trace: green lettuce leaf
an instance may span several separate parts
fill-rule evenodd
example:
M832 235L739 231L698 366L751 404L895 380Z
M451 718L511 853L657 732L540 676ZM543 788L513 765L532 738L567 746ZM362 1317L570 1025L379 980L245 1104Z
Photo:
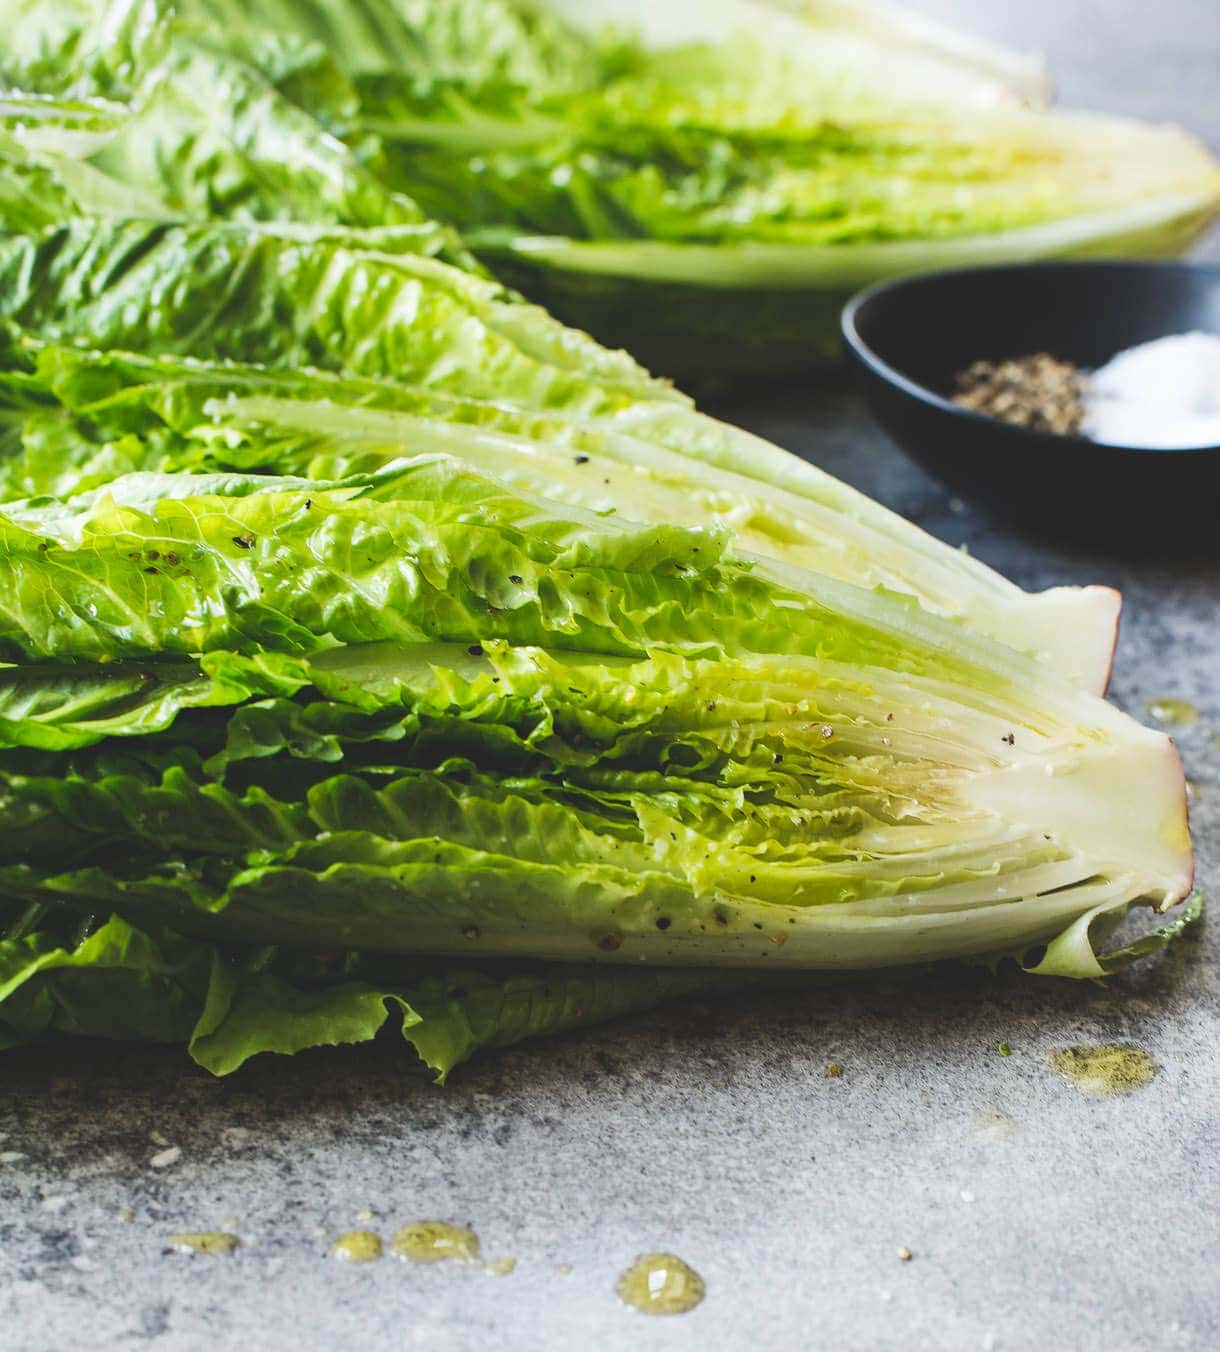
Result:
M109 736L145 736L168 729L183 709L234 705L252 697L294 693L311 682L311 673L292 658L268 653L239 658L222 652L187 661L110 662L93 666L38 664L0 666L0 745L60 752L94 744Z
M432 240L413 226L387 226L368 230L283 223L186 225L79 218L38 237L13 236L0 240L0 274L6 287L0 313L36 337L71 340L91 346L229 360L257 359L278 367L315 366L400 379L432 389L490 399L508 397L541 409L563 409L588 416L611 415L639 401L684 401L663 382L652 379L624 353L607 351L584 335L565 328L497 284L451 267L428 255Z
M172 221L214 218L279 220L397 228L417 251L477 272L478 266L451 229L429 219L413 201L385 186L376 164L323 133L314 117L277 92L259 72L201 40L177 41L141 79L130 102L10 93L0 99L0 223L10 232L36 232L77 216Z
M154 938L116 917L74 941L61 932L36 930L0 939L0 1026L11 1043L34 1040L57 1032L108 1038L179 1042L189 1039L216 973L218 958L212 948L174 935Z
M528 965L423 967L418 964L368 964L350 954L339 971L327 960L263 950L223 950L164 931L144 931L114 915L76 939L59 926L0 937L0 1045L12 1046L60 1035L187 1044L195 1061L218 1076L233 1072L253 1056L268 1052L291 1054L311 1047L368 1041L393 1019L437 1084L478 1050L588 1026L685 996L729 994L757 983L749 974Z
M456 965L396 987L357 981L305 992L270 974L245 980L214 1030L197 1029L189 1047L194 1060L217 1075L230 1073L255 1054L270 1051L290 1054L308 1047L369 1040L399 1011L403 1036L439 1085L454 1068L484 1048L503 1048L528 1039L580 1029L690 996L724 996L757 986L760 978L750 973L525 965L502 969Z
M1074 978L1101 978L1124 970L1135 962L1164 950L1201 923L1204 913L1204 897L1196 890L1187 899L1182 908L1170 921L1114 949L1098 951L1099 943L1114 930L1122 916L1103 908L1087 913L1047 946L1042 954L1026 969L1036 974Z

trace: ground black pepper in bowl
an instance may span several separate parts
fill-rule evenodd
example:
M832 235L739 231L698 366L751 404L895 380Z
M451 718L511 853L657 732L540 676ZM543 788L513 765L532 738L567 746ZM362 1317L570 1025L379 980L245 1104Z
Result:
M978 360L955 375L953 401L963 407L1006 422L1038 431L1069 435L1078 434L1084 416L1083 375L1075 365L1043 352L995 362Z

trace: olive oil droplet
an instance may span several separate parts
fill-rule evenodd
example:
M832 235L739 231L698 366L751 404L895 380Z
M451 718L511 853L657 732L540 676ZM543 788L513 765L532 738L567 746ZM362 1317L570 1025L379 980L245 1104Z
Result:
M469 1228L451 1225L440 1221L419 1221L398 1231L391 1242L394 1255L416 1262L435 1262L450 1259L465 1262L476 1262L479 1257L479 1241L477 1235Z
M1148 709L1151 716L1159 722L1172 725L1181 725L1195 723L1199 716L1199 709L1190 702L1175 697L1161 697L1148 700Z
M241 1240L235 1233L219 1232L189 1232L172 1234L169 1238L169 1244L177 1251L210 1256L231 1254L240 1246Z
M1051 1067L1059 1076L1082 1092L1097 1096L1119 1096L1132 1093L1149 1085L1160 1067L1151 1055L1142 1049L1129 1044L1104 1044L1096 1046L1074 1046L1052 1052L1048 1057Z
M381 1237L373 1232L365 1230L356 1230L341 1235L332 1243L331 1250L334 1257L342 1261L360 1263L377 1260L382 1256L383 1248Z
M693 1309L703 1300L706 1288L703 1278L681 1259L669 1253L643 1254L620 1278L616 1287L617 1294L625 1303L644 1313L652 1315L667 1315L684 1313Z

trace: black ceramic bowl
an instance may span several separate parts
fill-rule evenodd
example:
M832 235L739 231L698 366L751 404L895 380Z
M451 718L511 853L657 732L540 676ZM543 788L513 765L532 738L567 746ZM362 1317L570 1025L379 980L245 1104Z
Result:
M871 407L897 444L953 489L1033 525L1087 532L1116 525L1175 527L1181 518L1220 504L1220 447L1180 450L1158 450L1118 447L1016 427L960 407L948 398L956 373L978 359L996 360L1044 351L1088 369L1099 367L1121 350L1156 338L1194 330L1220 333L1220 267L1177 262L1064 262L969 269L912 276L874 286L854 298L843 311L842 329L849 357L859 368Z

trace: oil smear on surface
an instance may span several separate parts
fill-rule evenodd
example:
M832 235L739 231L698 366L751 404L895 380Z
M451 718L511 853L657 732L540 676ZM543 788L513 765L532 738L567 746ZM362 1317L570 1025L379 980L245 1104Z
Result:
M452 1259L458 1261L472 1263L479 1260L479 1240L473 1230L439 1221L425 1220L408 1225L397 1232L392 1241L392 1250L395 1255L413 1262L428 1263Z
M1130 1094L1144 1088L1151 1083L1160 1067L1156 1060L1147 1052L1131 1044L1104 1044L1095 1046L1074 1046L1050 1052L1048 1059L1053 1070L1063 1079L1081 1092L1095 1096L1112 1097Z
M331 1247L331 1251L335 1258L346 1262L361 1263L377 1260L382 1256L383 1248L382 1241L379 1235L367 1230L355 1230L341 1235L335 1239Z
M242 1243L236 1234L220 1231L211 1232L186 1232L172 1234L169 1238L169 1246L178 1252L209 1256L232 1254Z
M1008 1141L1022 1130L1022 1123L999 1109L986 1109L976 1114L973 1124L973 1133L976 1138L991 1143L1002 1143Z
M652 1315L668 1315L685 1313L693 1309L704 1299L706 1288L702 1277L680 1258L668 1253L651 1253L640 1256L633 1265L622 1274L616 1286L617 1294L623 1302L644 1313Z
M1184 725L1196 722L1199 716L1199 709L1193 704L1177 697L1159 697L1148 700L1148 709L1151 716L1159 722L1171 725Z

